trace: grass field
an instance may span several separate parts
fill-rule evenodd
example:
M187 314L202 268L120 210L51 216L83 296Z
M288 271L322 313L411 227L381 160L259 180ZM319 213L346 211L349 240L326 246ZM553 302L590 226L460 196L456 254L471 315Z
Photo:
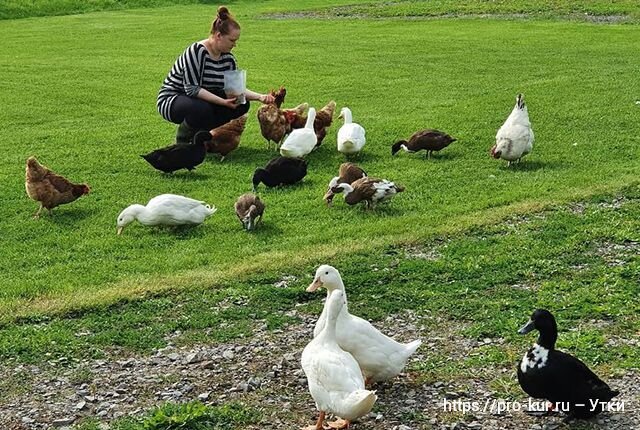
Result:
M368 143L358 161L369 173L402 183L408 190L374 213L346 206L338 196L330 209L320 199L344 157L335 151L336 119L323 146L309 156L309 175L296 187L259 191L267 206L263 228L249 234L241 230L232 208L236 197L251 189L251 173L274 156L260 135L253 105L240 148L221 163L213 156L195 171L165 176L151 169L138 155L170 143L176 129L155 112L156 91L177 55L190 43L207 35L215 4L169 5L159 2L10 2L0 7L0 94L0 195L4 196L0 212L0 362L5 364L46 362L50 354L81 359L148 353L166 344L166 334L181 331L180 345L221 342L249 334L252 321L265 319L270 329L296 323L285 311L302 302L302 312L317 314L322 303L302 291L317 265L327 262L339 268L354 286L350 298L354 312L376 321L407 308L465 323L468 338L505 337L505 351L487 350L485 356L464 366L508 366L531 340L517 339L513 330L535 307L548 306L576 331L562 333L562 347L613 374L639 368L640 356L632 344L607 345L599 323L604 321L609 335L628 340L640 332L638 237L640 85L637 61L639 7L632 1L549 2L436 2L402 1L388 4L333 0L328 2L242 1L228 3L242 25L242 38L234 53L248 73L248 86L260 92L283 85L287 87L287 107L305 101L318 108L331 99L352 109L355 120L366 127ZM125 207L170 191L216 204L218 212L198 228L177 231L130 225L120 237L115 234L115 217ZM38 220L30 218L38 207L24 192L24 161L35 154L43 164L75 181L89 183L93 193ZM524 92L537 141L533 153L511 168L487 155L497 130L512 109L516 93ZM422 128L439 128L459 140L429 161L420 155L390 155L390 144ZM414 370L429 377L451 378L458 369L446 366L448 357L434 356ZM297 277L290 288L273 288L284 275ZM434 258L411 258L412 249ZM242 303L221 309L228 301Z
M375 215L338 204L329 210L319 199L343 158L334 150L336 124L322 148L309 157L310 173L302 185L290 189L261 191L267 206L265 228L256 234L242 232L231 209L236 196L250 189L250 173L273 157L260 137L253 107L241 147L225 164L212 159L195 172L164 177L151 169L137 155L171 142L174 128L155 113L155 92L176 55L199 33L206 34L210 7L195 6L187 8L166 8L3 22L0 31L6 43L1 47L6 71L2 86L6 108L2 113L2 193L6 198L0 223L5 239L3 286L0 308L5 320L11 315L30 315L111 302L164 288L203 287L243 273L315 261L353 249L402 240L415 240L496 220L502 215L618 188L638 177L638 138L632 126L640 116L633 94L639 93L633 58L638 34L636 26L598 25L560 22L457 20L399 22L395 20L364 21L268 20L247 17L237 56L249 72L249 86L262 91L283 84L289 89L288 105L306 101L318 107L332 99L353 109L355 119L366 126L369 142L359 161L370 173L403 183L409 191ZM131 226L122 238L114 235L115 216L126 206L164 192L180 193L215 204L221 210L201 228L176 233ZM24 159L35 154L46 165L76 181L88 181L94 193L69 206L59 208L51 219L31 220L36 204L25 197L23 184ZM525 92L538 143L527 163L510 170L486 155L497 129L511 109L517 92ZM418 156L390 157L390 143L423 127L436 127L452 134L460 140L431 163ZM248 15L250 4L238 3L238 15ZM185 17L178 24L173 17L178 13Z

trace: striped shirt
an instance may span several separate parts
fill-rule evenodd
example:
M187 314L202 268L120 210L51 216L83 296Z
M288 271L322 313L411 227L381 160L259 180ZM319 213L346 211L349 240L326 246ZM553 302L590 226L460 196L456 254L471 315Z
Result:
M237 69L236 58L230 53L222 54L218 60L211 58L205 46L201 42L196 42L191 45L178 57L163 83L157 98L157 108L162 117L169 121L173 122L170 116L171 105L176 96L181 95L196 97L200 89L203 88L217 95L221 95L224 87L224 76L223 72Z

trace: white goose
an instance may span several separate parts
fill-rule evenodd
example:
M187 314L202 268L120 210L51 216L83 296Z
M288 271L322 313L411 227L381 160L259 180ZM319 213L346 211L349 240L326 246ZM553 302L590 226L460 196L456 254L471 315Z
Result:
M134 204L124 209L119 215L117 219L117 235L121 234L124 228L134 220L138 220L141 224L149 226L162 225L176 226L177 225L199 225L208 217L216 212L216 208L203 202L179 195L167 194L162 194L151 199L146 206L138 204Z
M338 151L347 155L355 154L361 151L366 142L365 133L365 129L360 124L352 122L352 111L347 107L342 107L339 117L344 119L344 123L338 131L337 138L337 147Z
M305 156L311 152L315 147L317 142L317 138L313 126L316 114L316 110L313 108L309 108L307 115L306 123L304 128L294 129L287 137L280 147L280 152L282 156L290 158L300 158Z
M512 162L519 162L522 157L531 152L534 141L534 136L529 119L527 107L522 94L518 94L515 105L511 113L499 130L496 135L496 143L491 150L491 154L494 158L507 160L509 167Z
M344 419L328 425L334 428L348 427L352 421L368 413L377 399L376 393L365 389L363 377L358 364L351 354L342 350L336 342L336 322L341 311L346 304L343 292L337 289L327 299L323 311L326 321L323 328L303 350L301 358L302 367L307 377L310 392L320 413L316 425L306 427L305 430L322 430L326 412L332 413Z
M334 290L343 291L345 304L342 308L337 320L337 341L340 347L354 356L360 367L366 379L367 383L386 380L394 377L400 373L404 367L408 358L412 355L421 344L421 340L415 340L407 344L397 342L382 333L367 321L349 313L344 285L338 270L328 265L322 265L317 269L314 280L306 291L311 292L321 287L326 287L328 299ZM314 336L318 336L327 323L327 310L326 305L316 324L314 331Z

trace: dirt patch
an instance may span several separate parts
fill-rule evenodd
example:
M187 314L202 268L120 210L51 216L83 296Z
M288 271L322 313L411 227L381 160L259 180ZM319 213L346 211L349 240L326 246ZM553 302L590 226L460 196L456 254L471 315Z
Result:
M184 348L169 346L144 357L114 357L80 363L62 358L51 359L45 366L18 365L0 367L0 377L4 379L19 372L25 390L11 394L0 401L0 428L19 429L49 429L55 423L79 423L83 417L97 417L106 427L113 419L124 416L140 416L153 407L166 401L183 402L197 399L212 405L238 401L263 412L262 422L246 429L262 429L266 426L290 429L313 423L316 413L299 360L302 349L311 338L315 318L292 311L300 322L283 330L267 331L265 321L256 321L252 338L219 345ZM409 341L419 337L424 343L409 363L407 372L392 381L374 386L379 397L373 412L354 424L353 429L384 430L440 429L542 429L544 425L557 425L563 417L535 418L518 411L497 409L512 402L504 399L505 392L516 393L517 403L526 405L527 399L515 383L515 366L500 368L493 366L469 367L450 375L441 367L463 368L466 358L481 355L485 348L509 349L503 339L470 339L463 336L466 325L429 316L421 317L411 311L390 317L376 325L399 340ZM604 413L585 428L626 429L640 428L639 400L640 372L631 372L608 382L622 392L619 399L625 401L625 412ZM462 412L462 406L474 402L482 406L480 410ZM439 355L444 361L435 360Z

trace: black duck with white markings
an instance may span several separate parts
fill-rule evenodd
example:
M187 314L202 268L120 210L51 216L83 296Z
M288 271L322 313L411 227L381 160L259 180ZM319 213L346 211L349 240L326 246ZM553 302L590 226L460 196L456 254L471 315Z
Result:
M177 170L184 169L192 170L204 161L207 151L206 144L211 141L211 135L209 131L199 131L193 138L192 143L187 145L183 144L175 144L155 150L147 154L140 156L143 158L156 169L166 173L172 173Z
M415 132L408 140L401 140L393 144L391 152L393 156L401 149L407 152L412 153L424 150L426 151L425 155L428 159L434 151L439 151L457 140L456 139L445 133L438 130L430 129L426 129Z
M568 354L556 350L555 345L557 338L557 327L555 319L549 311L543 309L539 309L532 313L530 321L519 330L519 334L525 334L533 330L538 330L540 334L538 340L527 352L518 366L517 375L521 387L530 397L545 399L567 414L569 418L589 418L598 414L603 410L602 403L608 402L620 392L613 390L587 367L582 361Z
M307 175L307 162L303 159L299 158L277 157L268 162L264 168L256 168L252 179L254 192L261 182L270 187L275 187L281 185L292 185L302 180Z

